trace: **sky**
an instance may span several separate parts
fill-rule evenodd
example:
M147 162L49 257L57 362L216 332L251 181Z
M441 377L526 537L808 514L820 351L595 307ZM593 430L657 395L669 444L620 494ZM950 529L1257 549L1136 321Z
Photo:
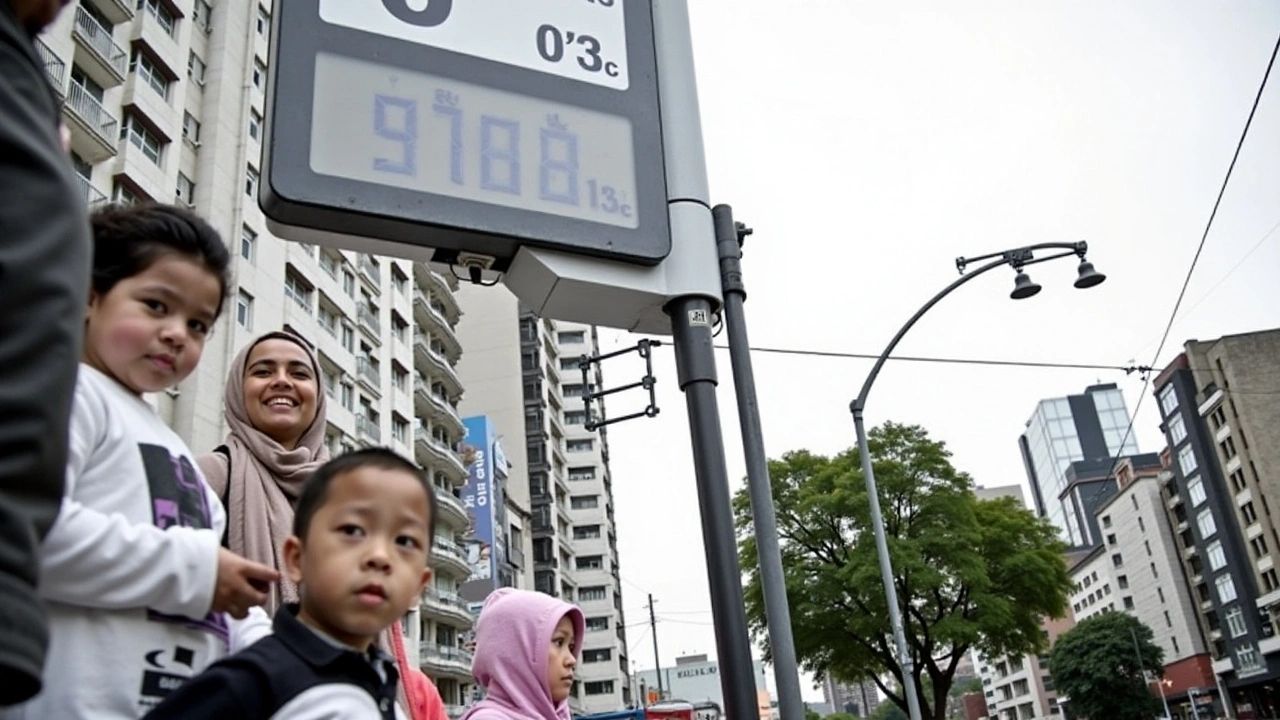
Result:
M1089 291L1074 290L1075 263L1068 259L1029 268L1044 292L1028 300L1012 302L1013 271L1002 268L968 284L932 310L901 343L900 354L1164 368L1187 341L1280 326L1280 68L1274 72L1164 348L1155 356L1280 31L1280 5L1272 0L1190 3L1072 1L891 3L844 0L690 0L697 78L713 203L726 203L755 231L745 245L746 314L753 347L877 354L914 310L956 277L954 260L1034 243L1085 240L1106 283ZM685 405L669 347L656 352L659 417L620 423L609 430L629 654L638 670L655 665L645 603L653 593L662 665L685 653L716 653ZM1144 390L1141 376L1113 370L1065 370L890 362L870 395L866 416L871 426L888 420L922 425L951 449L954 464L985 487L1026 482L1016 442L1040 399L1079 393L1095 382L1118 382L1132 413ZM832 455L856 444L849 409L871 361L753 353L767 455L802 449ZM730 481L736 491L746 475L728 356L721 351L719 402ZM1132 427L1142 452L1163 448L1154 401L1146 397ZM633 359L605 364L606 387L635 381L642 371ZM604 352L635 343L636 335L602 329ZM641 401L611 397L613 417ZM805 699L822 699L806 680Z

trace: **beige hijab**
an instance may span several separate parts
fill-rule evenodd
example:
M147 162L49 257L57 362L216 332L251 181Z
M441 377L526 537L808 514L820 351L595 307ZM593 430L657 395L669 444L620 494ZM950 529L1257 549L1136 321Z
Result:
M224 414L230 430L225 443L230 452L230 473L225 455L218 452L203 455L197 460L209 484L227 504L228 548L248 559L277 568L283 574L268 599L265 609L272 616L282 604L298 601L297 589L284 575L284 562L281 554L284 541L291 533L294 514L293 506L305 481L330 456L325 445L326 398L316 357L299 337L283 332L273 332L261 336L241 350L231 364L224 395ZM247 413L244 395L244 375L249 354L256 345L268 339L281 339L292 342L303 348L311 362L317 387L315 417L293 450L288 450L252 426Z

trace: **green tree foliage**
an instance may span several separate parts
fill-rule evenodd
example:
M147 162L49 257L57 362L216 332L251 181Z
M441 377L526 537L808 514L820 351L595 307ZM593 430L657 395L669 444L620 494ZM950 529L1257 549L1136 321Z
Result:
M943 719L954 670L967 652L976 648L993 657L1044 651L1041 619L1062 616L1071 585L1055 530L1011 499L977 500L968 476L956 470L943 443L930 439L923 428L890 423L872 430L869 440L907 640L914 663L912 677L926 718ZM857 448L829 458L797 450L769 463L769 467L797 654L803 666L816 674L844 678L872 677L895 704L907 707L896 686L904 681L890 626ZM749 499L745 489L734 498L741 564L748 575L745 600L752 629L767 654L765 615Z
M1162 667L1163 650L1153 642L1153 632L1138 619L1126 613L1108 612L1085 619L1057 639L1050 657L1050 672L1058 693L1068 698L1072 717L1114 720L1145 719L1161 714L1161 703L1152 693L1142 671L1159 672Z
M870 720L909 720L907 713L897 705L892 703L882 703L869 715Z

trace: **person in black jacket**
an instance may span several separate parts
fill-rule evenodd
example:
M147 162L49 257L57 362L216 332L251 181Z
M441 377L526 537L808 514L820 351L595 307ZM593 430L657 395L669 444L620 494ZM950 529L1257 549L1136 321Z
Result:
M60 109L34 45L34 35L51 23L70 0L0 0L0 707L20 702L38 693L48 636L44 613L37 595L37 546L57 515L63 489L69 411L81 349L81 340L89 286L90 238L87 213L60 135Z

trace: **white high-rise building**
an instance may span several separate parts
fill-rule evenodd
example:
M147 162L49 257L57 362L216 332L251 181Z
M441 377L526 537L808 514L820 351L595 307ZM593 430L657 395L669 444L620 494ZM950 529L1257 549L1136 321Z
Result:
M592 326L541 319L526 309L504 288L462 287L457 296L468 318L459 330L469 351L458 369L470 391L462 405L464 414L489 416L503 440L510 466L505 503L513 580L518 586L554 595L581 606L587 623L582 660L570 703L576 713L620 710L632 701L630 687L607 441L604 431L587 431L579 357L597 353L597 338ZM602 380L598 366L592 366L590 383L598 390Z
M456 406L464 388L454 368L463 352L454 330L461 316L450 281L419 263L283 242L269 234L257 202L270 26L270 5L251 0L80 0L36 41L51 83L64 99L63 117L71 132L73 161L87 203L153 201L185 204L210 221L228 242L236 263L224 321L215 327L198 370L178 388L155 399L158 409L197 453L212 450L226 435L221 402L230 359L252 337L271 330L290 329L313 343L320 358L323 385L329 399L327 439L332 452L364 445L384 445L418 461L430 473L441 498L433 565L436 576L421 605L405 622L410 653L421 653L422 668L435 680L452 712L460 710L470 678L470 657L459 645L473 621L456 592L471 570L456 541L467 521L455 491L467 478L456 450L464 431Z

